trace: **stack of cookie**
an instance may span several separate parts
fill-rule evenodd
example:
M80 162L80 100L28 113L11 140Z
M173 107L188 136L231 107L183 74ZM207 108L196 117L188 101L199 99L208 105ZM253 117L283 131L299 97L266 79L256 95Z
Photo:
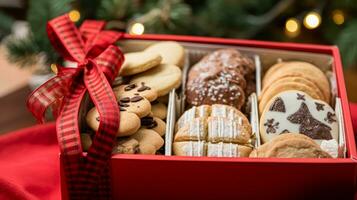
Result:
M313 65L305 62L282 62L271 67L266 73L263 79L263 89L259 99L260 123L260 130L261 138L263 143L268 143L265 148L275 146L271 144L278 137L283 134L292 133L296 133L308 136L316 144L322 147L334 157L338 156L338 140L339 130L335 112L329 104L331 95L329 82L326 76L320 69ZM296 142L294 138L288 140Z
M252 135L252 131L251 126L247 118L239 111L235 108L230 106L219 104L214 104L211 106L209 105L195 106L185 112L179 119L176 124L176 132L173 145L173 152L175 155L186 156L203 156L226 157L247 157L252 150L250 143L250 139Z
M329 82L327 78L323 72L317 67L307 62L302 62L295 61L291 62L281 62L271 66L264 76L262 80L262 91L259 97L259 109L260 113L263 111L270 99L279 93L288 90L297 90L306 93L313 98L329 103L331 95Z
M151 106L151 102L155 102L158 96L157 91L148 86L143 81L140 85L136 84L130 84L122 85L114 89L114 93L118 101L118 105L120 106L120 127L117 132L118 144L113 151L115 153L130 153L151 154L155 154L157 150L163 146L164 142L162 137L165 133L166 127L166 123L163 121L167 116L162 114L165 110L154 111L155 113L159 113L159 115L154 114L153 106ZM88 126L96 132L98 129L100 120L100 116L95 107L88 112L86 119Z
M126 53L124 62L119 75L127 80L128 84L121 85L113 89L120 107L120 127L117 133L117 145L113 148L113 153L140 154L154 154L163 146L164 142L162 137L166 131L166 125L165 121L167 112L166 97L171 90L180 86L182 73L180 68L182 68L184 59L184 50L182 46L176 42L167 41L169 42L159 42L152 45L140 52ZM93 131L97 131L99 126L100 118L96 108L92 108L88 113L86 117L87 124ZM82 134L83 149L87 150L91 143L91 137L87 134Z
M256 87L251 85L255 85L254 78L255 65L251 59L243 55L238 51L234 49L222 49L213 52L207 55L192 67L189 72L188 76L186 94L186 98L188 103L193 106L219 104L223 104L233 106L240 110L246 100L246 90L247 88L249 93L253 92L252 89ZM247 87L248 82L249 86Z
M159 42L152 45L140 52L136 52L128 53L124 54L125 60L121 69L119 73L120 76L130 76L130 83L134 83L139 84L143 81L157 91L159 97L166 96L173 88L177 88L181 85L182 74L181 69L183 66L185 56L185 52L183 47L179 43L171 41L166 42Z

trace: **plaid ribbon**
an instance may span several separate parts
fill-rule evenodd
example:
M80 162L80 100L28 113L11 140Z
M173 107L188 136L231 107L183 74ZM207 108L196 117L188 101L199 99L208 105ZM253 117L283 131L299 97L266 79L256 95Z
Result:
M109 187L104 191L100 188L98 183L108 183L108 175L103 175L107 169L108 162L111 156L112 148L119 125L119 111L117 102L112 90L111 85L124 60L124 56L118 47L113 45L123 34L111 31L100 31L105 24L101 21L84 21L79 30L71 21L67 15L63 15L50 21L47 26L47 32L52 45L64 59L77 63L77 67L73 68L59 66L57 75L49 80L34 91L29 97L27 101L27 106L40 123L44 123L46 109L51 108L56 118L57 135L61 153L64 159L64 168L69 195L71 199L88 199L97 198L108 199L110 194ZM84 96L87 90L100 115L100 123L99 128L95 135L93 142L85 156L82 151L78 121L78 115L81 103ZM94 190L98 193L93 194ZM106 177L104 181L102 177Z

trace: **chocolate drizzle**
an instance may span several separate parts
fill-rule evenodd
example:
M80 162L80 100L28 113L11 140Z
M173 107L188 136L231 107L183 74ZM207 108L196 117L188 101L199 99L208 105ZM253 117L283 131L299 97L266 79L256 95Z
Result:
M141 87L137 89L138 92L142 92L146 90L151 90L151 88L147 86L146 87L144 82L141 82Z
M136 84L135 83L127 85L124 89L124 91L129 91L135 88L136 86Z
M321 111L322 110L323 112L324 108L325 105L321 103L315 102L316 107L317 111Z
M129 103L130 102L130 98L128 97L124 97L119 100L121 103Z
M284 101L283 102L282 98L278 97L278 99L277 97L271 105L269 109L271 111L281 112L285 113L286 111Z
M279 134L290 133L290 131L286 129L285 129Z
M305 101L305 95L304 95L297 93L297 100L301 100Z
M266 128L266 132L269 134L270 133L276 133L276 129L280 128L279 127L279 122L275 122L274 124L275 119L267 119L267 121L265 124L264 122L264 126L268 127Z
M327 117L323 119L326 121L330 124L334 122L336 122L336 115L334 113L328 112L327 115Z
M306 104L303 102L298 110L294 114L290 115L287 119L291 122L295 124L300 124L299 131L301 133L313 139L321 139L328 140L332 139L331 131L332 129L328 126L314 118L313 117L310 112Z
M158 125L157 122L152 118L154 117L147 116L149 117L145 117L141 118L141 125L146 127L147 128L151 129L156 127Z
M137 102L143 100L143 97L137 95L131 98L130 99L131 102Z

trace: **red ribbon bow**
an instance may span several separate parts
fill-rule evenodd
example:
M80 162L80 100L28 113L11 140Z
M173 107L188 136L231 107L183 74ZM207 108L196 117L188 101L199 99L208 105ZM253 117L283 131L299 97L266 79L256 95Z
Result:
M119 111L116 99L111 88L111 84L118 72L124 60L124 56L118 47L113 45L123 34L111 31L101 31L104 25L103 21L84 21L79 31L66 14L50 21L47 26L47 32L50 40L53 46L64 59L77 63L77 67L73 68L65 67L58 67L58 72L56 76L52 78L42 85L31 94L27 102L28 107L39 122L44 122L45 112L50 106L57 118L57 135L61 153L65 158L65 170L70 196L75 197L75 192L89 193L90 188L89 184L95 185L104 168L111 155L112 148L119 125ZM88 151L87 156L83 156L79 132L78 115L81 103L87 90L92 100L100 115L100 125L92 144Z

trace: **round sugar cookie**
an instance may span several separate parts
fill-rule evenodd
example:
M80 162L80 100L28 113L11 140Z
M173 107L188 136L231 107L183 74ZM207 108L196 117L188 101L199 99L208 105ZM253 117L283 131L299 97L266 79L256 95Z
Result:
M146 48L144 51L145 52L153 53L161 55L163 64L172 64L177 66L181 68L183 68L185 55L185 51L182 45L181 46L178 42L170 41L166 41L162 42L158 42Z
M123 76L127 76L132 75L143 72L156 66L160 64L162 59L162 57L157 53L147 51L144 51L140 52L136 52L128 53L124 54L125 60L123 64L119 73L119 75Z
M181 82L182 73L180 69L176 66L171 64L160 64L160 65L156 67L142 73L135 75L130 82L131 83L135 83L139 84L139 83L143 82L150 86L157 91L159 97L168 94L172 89L177 88L180 86Z
M284 133L299 133L308 136L314 140L319 144L324 140L329 140L333 139L338 141L339 130L336 115L333 109L325 102L314 99L307 94L300 91L290 90L278 94L269 101L261 115L260 120L260 131L262 142L265 143Z
M161 148L163 146L164 142L163 138L156 132L153 130L144 128L140 128L135 134L130 137L136 139L140 144L141 145L153 145L156 149L157 150Z
M321 90L317 87L315 83L311 81L300 76L291 76L287 77L283 77L274 81L271 85L266 86L262 89L261 94L264 94L266 90L270 87L274 85L282 85L289 82L295 82L303 84L307 86L316 93L319 97L319 99L323 100L327 102L328 102L328 99L325 99L325 98Z
M316 99L323 100L323 98L319 96L317 92L312 88L302 83L294 82L286 82L283 84L273 84L269 87L268 87L266 91L259 96L259 112L262 113L268 102L276 95L282 92L289 90L295 90L302 91L308 94L313 98Z
M160 118L162 120L166 119L167 113L167 106L164 104L160 102L155 102L154 104L153 102L151 106L152 110L153 116Z
M301 134L290 133L286 133L278 136L269 142L264 144L260 146L256 149L251 152L250 157L265 157L286 158L332 158L329 154L321 149L313 140L306 136Z
M271 67L266 73L262 81L263 88L271 84L276 80L283 77L296 76L301 76L315 83L316 85L324 95L324 99L329 103L330 98L331 94L329 81L323 72L316 66L306 62L292 61L294 62L285 62L279 63Z
M145 98L139 95L134 94L133 96L127 95L129 96L124 96L119 98L118 100L120 107L120 111L123 112L128 112L136 114L139 118L141 118L148 115L151 111L151 105L149 101Z
M166 130L166 123L162 120L156 117L147 116L142 118L141 119L141 125L142 127L147 129L151 129L158 133L161 137L162 136L165 134Z
M120 137L129 136L135 133L140 127L140 119L136 114L129 112L120 112L120 126L117 132L117 137ZM92 108L87 114L86 119L86 121L89 127L95 131L97 131L99 127L100 117L98 112L96 108Z
M136 83L121 85L113 89L114 93L118 99L125 96L130 96L139 95L145 98L149 101L151 102L156 100L157 98L157 94L156 90L150 87L150 86L143 82L139 83Z

